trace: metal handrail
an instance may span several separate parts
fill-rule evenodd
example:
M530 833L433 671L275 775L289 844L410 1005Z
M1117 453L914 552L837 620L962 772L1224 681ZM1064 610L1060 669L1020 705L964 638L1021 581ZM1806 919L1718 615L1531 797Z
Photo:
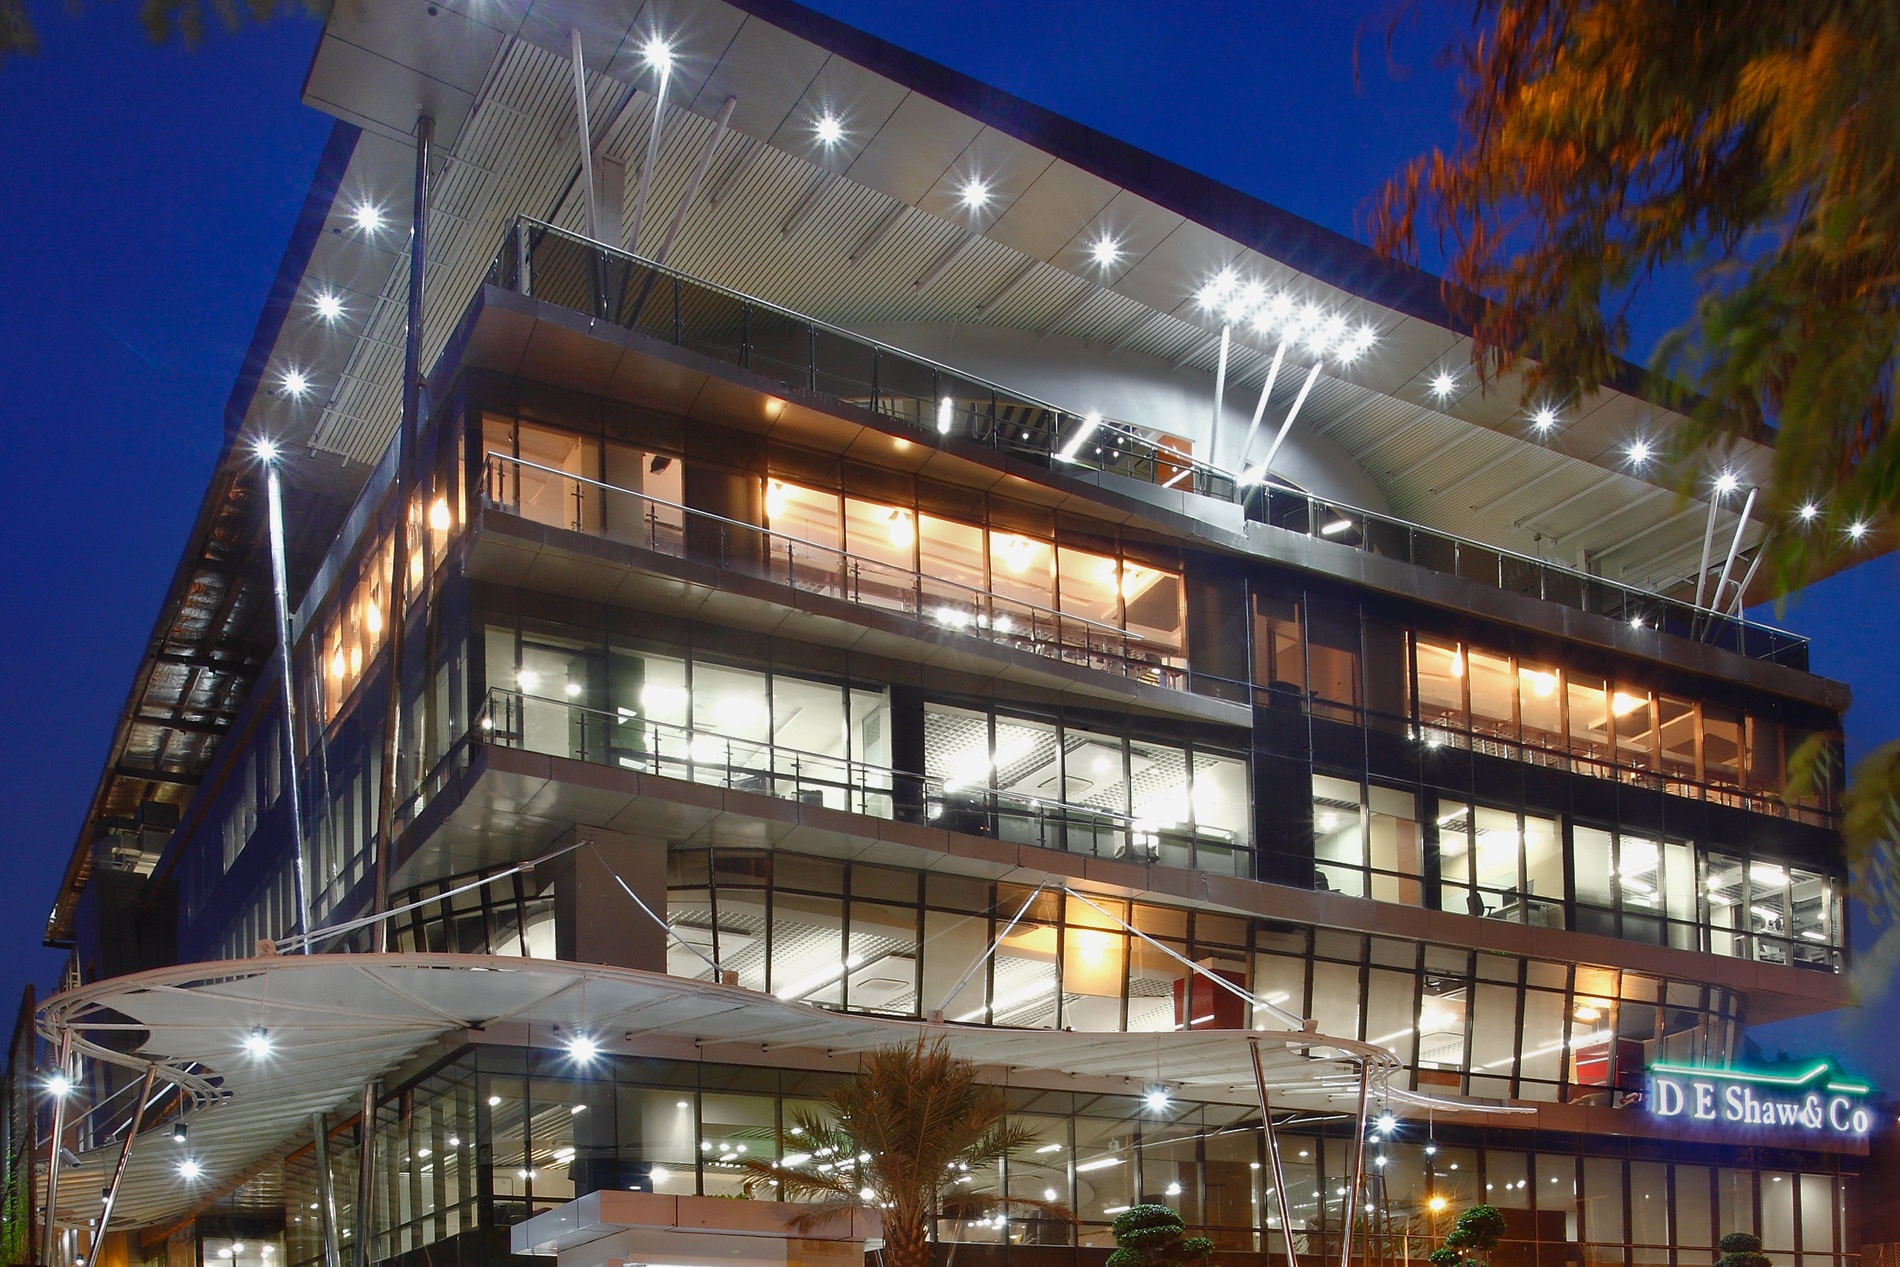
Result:
M1018 817L1053 818L1066 823L1107 823L1115 830L1147 835L1175 835L1240 851L1251 851L1250 840L1213 835L1200 828L1155 822L1118 811L1018 793L989 784L954 786L940 777L787 747L769 739L745 739L695 727L659 721L630 710L605 710L566 699L538 696L516 688L492 687L473 736L485 742L524 737L505 729L496 719L507 712L497 704L539 705L598 718L603 726L636 725L680 742L682 756L669 756L657 750L618 758L637 767L641 756L657 766L675 766L691 772L706 768L725 771L728 780L740 772L860 793L913 796L922 803L927 818L935 819L941 809L972 801L1016 807ZM692 755L703 740L723 745L724 760L708 760ZM763 764L735 764L731 758L735 749L752 752ZM843 781L805 773L806 767L843 771ZM779 768L781 759L790 759L792 770Z
M905 569L890 562L856 554L843 549L652 496L491 450L484 455L489 462L504 461L620 495L639 499L652 504L766 538L774 538L846 560L922 580L924 575L920 569ZM996 595L994 591L981 590L955 582L931 577L932 583L987 597L1000 597L1009 604L1061 622L1071 622L1095 628L1125 641L1150 642L1144 636L1092 618L1043 607L1030 601Z
M1068 417L1085 416L1012 388L903 348L718 283L683 272L653 260L526 215L517 214L511 234L525 225L544 234L552 235L650 269L655 277L665 276L790 319L819 330L1001 394L1015 401ZM1193 469L1238 484L1238 474L1187 453L1164 448L1135 429L1135 424L1099 416L1099 429L1167 453L1171 464ZM491 272L500 263L500 248L491 260Z

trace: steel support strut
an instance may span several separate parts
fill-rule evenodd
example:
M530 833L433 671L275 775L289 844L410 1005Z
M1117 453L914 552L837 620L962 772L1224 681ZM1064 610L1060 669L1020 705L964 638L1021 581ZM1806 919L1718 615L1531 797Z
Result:
M268 527L271 556L274 610L280 647L280 686L283 696L283 749L292 831L294 888L301 930L304 934L303 953L312 953L310 934L314 926L306 858L306 848L300 776L296 753L296 715L293 661L294 655L288 601L286 547L280 475L275 455L265 461Z
M329 1152L327 1114L317 1113L312 1117L313 1133L313 1149L324 1267L342 1267L337 1236L338 1228Z
M370 1267L373 1235L372 1210L375 1182L374 1136L376 1101L376 1081L364 1084L361 1100L361 1115L359 1125L359 1165L357 1203L355 1214L353 1261L356 1267Z
M159 1068L155 1062L147 1065L131 1121L122 1144L121 1151L105 1195L94 1238L91 1258L96 1261L101 1243L109 1224L136 1139L139 1133Z
M1353 1159L1342 1225L1341 1267L1349 1267L1351 1255L1353 1218L1358 1206L1362 1189L1365 1154L1365 1140L1368 1124L1369 1094L1372 1069L1370 1059L1362 1059L1356 1119L1357 1129L1353 1152Z
M67 1098L74 1093L68 1074L73 1033L68 1029L61 1032L53 1074L67 1083L65 1094L55 1095L47 1176L47 1195L41 1244L42 1260L46 1267L51 1267L55 1259L58 1236L57 1201Z
M1291 1208L1276 1131L1274 1126L1258 1040L1250 1040L1251 1057L1258 1096L1263 1117L1263 1127L1282 1231L1288 1267L1299 1267L1293 1243L1292 1233Z
M389 687L383 739L383 763L374 874L373 913L380 914L388 907L390 867L402 781L400 772L403 650L409 601L408 582L415 453L420 425L424 263L426 256L428 168L433 137L433 119L426 114L417 118L414 181L402 395L402 414L399 432L389 617L385 623L388 652ZM378 953L388 950L386 921L372 925L372 949Z

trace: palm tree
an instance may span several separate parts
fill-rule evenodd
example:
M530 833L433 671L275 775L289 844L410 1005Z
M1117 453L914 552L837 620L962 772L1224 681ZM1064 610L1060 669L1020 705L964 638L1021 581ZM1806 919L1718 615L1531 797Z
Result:
M1032 1130L1007 1120L1008 1104L1003 1089L978 1082L973 1063L953 1057L941 1040L929 1045L921 1039L915 1044L881 1048L864 1057L854 1078L825 1097L828 1112L794 1111L776 1161L749 1159L744 1163L748 1196L768 1189L780 1200L811 1201L814 1207L791 1220L793 1230L811 1230L846 1210L875 1209L882 1215L886 1267L929 1267L928 1231L938 1217L971 1218L1017 1206L1068 1221L1074 1217L1059 1204L961 1190L957 1184L980 1167L996 1163L1037 1139Z

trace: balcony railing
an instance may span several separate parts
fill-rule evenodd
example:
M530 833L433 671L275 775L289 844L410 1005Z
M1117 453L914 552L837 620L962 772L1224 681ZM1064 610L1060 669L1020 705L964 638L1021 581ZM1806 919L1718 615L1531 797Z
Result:
M1137 634L1075 614L1056 611L874 559L498 453L488 453L485 464L484 504L522 517L868 607L892 611L1001 645L1175 689L1185 689L1187 675L1177 662L1181 649L1159 647ZM541 487L542 495L524 499L523 482ZM550 483L559 495L545 496Z
M1807 641L1797 635L1382 514L1316 498L1284 485L1243 484L1234 474L1194 458L1179 441L1159 429L1075 412L761 300L699 280L528 217L518 217L490 266L487 283L580 312L772 378L789 394L825 397L1052 469L1094 469L1243 506L1248 518L1514 593L1715 645L1744 655L1806 669Z
M765 740L746 739L655 720L626 709L611 711L492 687L474 737L478 741L884 819L922 823L943 829L1090 856L1186 868L1252 878L1252 848L1228 834L1024 795L991 786L967 785L838 756L793 749Z

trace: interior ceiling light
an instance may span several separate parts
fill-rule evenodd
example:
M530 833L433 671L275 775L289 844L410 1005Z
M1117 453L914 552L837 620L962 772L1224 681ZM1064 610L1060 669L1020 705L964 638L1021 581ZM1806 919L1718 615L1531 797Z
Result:
M1647 440L1640 437L1631 441L1626 448L1626 452L1631 464L1639 468L1647 465L1653 456L1653 448Z
M329 291L318 292L312 302L318 317L328 323L334 323L343 317L345 309L340 297Z
M384 222L383 213L374 203L362 202L357 205L352 213L352 219L357 228L365 233L374 233L381 228Z
M828 147L838 144L844 137L844 130L841 120L828 110L821 114L815 125L816 138L824 145Z
M178 1163L177 1172L181 1178L189 1181L199 1178L203 1173L201 1164L194 1159L186 1158Z
M1725 496L1734 492L1739 488L1739 480L1733 472L1725 470L1718 475L1714 482L1714 490L1718 495Z
M253 443L253 451L257 459L265 463L275 462L279 455L279 448L273 440L267 437L261 437Z
M1865 536L1870 529L1868 524L1864 521L1856 519L1847 526L1847 534L1851 540L1858 541Z
M599 1054L599 1043L590 1036L582 1034L571 1038L565 1045L566 1053L576 1062L584 1064L592 1062Z
M1090 258L1099 266L1105 268L1111 267L1118 262L1122 255L1119 240L1105 232L1093 241L1089 248Z
M1161 1112L1166 1110L1169 1104L1169 1096L1165 1089L1158 1088L1148 1092L1145 1097L1145 1103L1148 1109L1155 1112Z
M1532 426L1540 432L1549 430L1557 425L1558 417L1556 410L1547 405L1539 408L1534 412L1531 420Z
M71 1092L71 1080L62 1073L54 1073L45 1080L45 1086L48 1093L55 1098L63 1098Z
M961 186L959 192L960 201L971 210L979 210L992 199L989 184L978 176L970 176Z
M1432 378L1430 385L1430 391L1440 402L1446 399L1455 391L1457 384L1456 378L1451 372L1442 370Z
M302 398L309 390L310 385L308 377L303 371L296 369L290 369L283 374L282 385L284 393L293 398Z
M1816 503L1809 501L1803 503L1798 509L1797 514L1804 523L1810 523L1820 515L1820 508Z
M244 1050L255 1059L270 1055L273 1045L265 1027L257 1026L243 1040Z

